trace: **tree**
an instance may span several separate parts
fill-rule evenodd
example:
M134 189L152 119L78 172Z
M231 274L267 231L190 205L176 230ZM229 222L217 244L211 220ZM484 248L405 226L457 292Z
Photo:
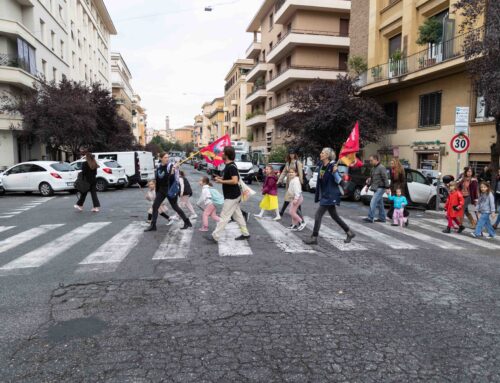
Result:
M461 32L469 32L466 36L464 44L465 58L467 62L467 67L478 95L483 96L486 108L495 119L496 141L491 147L492 178L496 175L499 167L500 155L500 2L496 0L459 0L455 5L456 9L464 16L464 21L461 26ZM476 28L480 22L484 22L482 28Z
M291 113L282 118L279 124L290 133L287 145L302 149L304 155L316 156L324 146L332 147L338 152L352 130L356 121L360 123L360 145L376 142L389 130L389 120L381 106L373 99L359 96L359 88L356 84L356 80L346 76L339 76L335 82L317 80L308 87L294 91L291 96Z
M284 146L277 146L273 148L269 154L268 160L269 162L273 162L284 163L286 159L287 153L287 148Z

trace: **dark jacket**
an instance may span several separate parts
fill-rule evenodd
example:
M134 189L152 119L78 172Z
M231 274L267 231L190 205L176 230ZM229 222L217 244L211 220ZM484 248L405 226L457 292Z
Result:
M157 192L161 190L165 193L167 193L169 189L170 184L173 182L172 177L176 177L172 172L172 163L168 163L164 166L160 164L157 168L155 172L156 186L156 190Z
M97 169L92 170L88 164L85 160L82 165L82 178L92 185L96 183L96 181Z
M334 174L332 169L336 163L332 161L327 165L327 169L322 177L320 177L322 167L324 166L322 162L319 162L318 165L319 172L315 196L315 203L320 202L320 206L325 206L340 205L341 197L342 195L340 191L339 185L341 182L341 177L337 170Z
M372 169L371 176L370 190L375 191L380 188L387 189L389 186L387 171L385 167L380 163L377 165Z
M479 184L476 178L471 178L471 180L469 184L469 195L472 204L475 204L479 197ZM463 193L464 186L465 180L463 177L459 182L458 185L458 190L462 192Z
M182 177L183 185L184 183L183 194L185 196L190 196L190 198L193 194L193 192L190 184L187 178L186 177Z
M262 192L263 195L267 194L275 196L277 195L277 184L278 178L275 176L267 176L263 185Z

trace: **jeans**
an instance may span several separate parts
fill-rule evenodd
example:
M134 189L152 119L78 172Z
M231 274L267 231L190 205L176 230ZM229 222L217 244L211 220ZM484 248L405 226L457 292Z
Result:
M378 216L380 220L385 222L386 220L386 214L384 205L383 196L385 192L385 189L381 188L380 188L375 191L370 203L369 213L368 214L368 218L373 221L375 218L375 216L377 208L379 209L379 214Z
M500 224L500 205L498 208L497 214L497 218L495 223L495 227L496 226L498 227Z
M94 209L95 208L99 208L100 207L100 203L97 195L96 184L94 183L90 185L90 191ZM81 207L83 206L88 192L84 192L86 193L80 193L80 196L77 202L77 205Z
M312 236L316 238L319 234L319 232L321 225L322 219L327 210L328 211L333 220L343 229L346 233L350 231L349 227L347 225L340 217L337 212L335 205L327 206L322 206L320 205L316 213L314 227Z
M491 223L490 218L490 214L488 213L481 213L480 217L476 225L475 234L480 237L483 228L487 228L486 229L491 237L495 237L495 231L492 226Z

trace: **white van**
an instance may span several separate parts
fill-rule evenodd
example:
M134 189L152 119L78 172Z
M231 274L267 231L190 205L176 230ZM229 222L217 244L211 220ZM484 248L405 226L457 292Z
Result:
M155 175L154 174L155 171L154 158L151 152L139 151L132 151L128 152L105 152L93 153L98 160L113 160L119 163L123 167L128 178L128 186L138 183L142 186L145 186L150 179L154 179Z

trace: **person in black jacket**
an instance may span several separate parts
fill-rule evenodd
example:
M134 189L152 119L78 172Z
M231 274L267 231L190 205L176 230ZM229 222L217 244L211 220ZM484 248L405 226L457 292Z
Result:
M95 156L88 152L86 154L86 161L82 165L82 179L87 182L90 186L90 191L93 204L92 212L99 212L100 208L100 203L97 194L96 185L96 181L97 169L99 166L95 160ZM85 193L80 193L80 198L74 206L76 210L83 211L83 206L88 192L83 192Z
M156 185L156 197L152 209L153 210L151 224L147 229L143 230L147 232L157 230L156 223L158 216L158 210L164 200L167 199L174 210L184 222L184 226L180 229L183 230L193 227L190 221L182 210L178 205L178 196L171 198L167 196L171 185L179 178L178 166L169 162L169 157L168 153L162 153L160 156L160 163L155 171Z

